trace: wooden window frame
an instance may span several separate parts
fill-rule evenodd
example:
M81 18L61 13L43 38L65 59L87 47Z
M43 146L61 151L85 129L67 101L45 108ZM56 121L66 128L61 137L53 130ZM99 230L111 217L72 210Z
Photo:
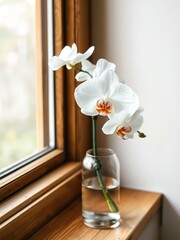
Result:
M1 180L0 201L6 198L32 182L33 181L63 164L63 162L74 162L81 161L86 151L90 146L91 138L91 128L90 119L87 117L82 115L74 100L74 90L76 86L76 83L74 79L75 73L74 71L68 71L64 67L55 72L55 118L56 140L56 145L55 149L34 161L11 174ZM66 45L70 45L74 42L77 44L79 51L85 51L89 46L89 37L90 35L89 30L90 2L89 0L69 0L65 1L61 0L53 0L54 18L54 54L58 55L61 49ZM42 0L38 1L41 3Z
M49 106L48 101L49 97L48 84L48 51L47 53L48 45L48 38L49 40L48 32L47 27L48 29L47 10L47 1L46 1L38 0L40 1L36 1L36 60L37 58L36 67L36 89L37 94L36 99L37 104L36 108L37 134L37 148L41 151L44 147L49 145Z
M64 122L63 117L64 99L63 92L64 86L63 75L63 71L59 71L59 72L55 78L55 108L57 108L55 123L56 125L56 144L55 148L51 151L47 153L36 159L30 163L8 175L1 180L0 201L15 193L20 189L24 187L28 184L47 173L59 165L62 164L65 159L64 142ZM40 49L37 51L37 55L38 63L37 61L38 92L38 96L40 96L37 100L38 106L37 110L38 114L38 134L42 136L38 140L40 145L44 145L45 138L47 139L47 135L48 127L46 128L48 121L48 111L43 110L48 106L47 98L47 78L48 66L47 51L42 50L47 49L47 20L43 18L47 17L46 10L46 6L41 2L44 0L38 0L36 4L36 14L41 15L37 19L37 30L38 32L36 42ZM58 26L61 30L62 21L61 14L61 8L54 17L59 18L61 21L59 21ZM59 47L62 47L62 41ZM53 2L56 4L57 0ZM55 50L57 47L55 43ZM60 37L62 34L60 31ZM42 51L44 55L42 57Z
M74 90L77 85L74 79L75 72L66 70L65 68L62 68L55 72L55 82L56 124L56 148L47 154L5 178L1 182L0 199L4 199L1 203L0 217L1 235L2 239L29 239L30 236L61 211L76 198L79 197L81 190L81 162L87 149L91 147L91 119L81 114L80 110L77 106L74 99ZM89 38L90 34L89 30L90 4L90 0L54 0L54 31L55 47L54 52L56 56L65 45L70 45L75 42L77 44L79 51L84 52L89 47L90 43Z

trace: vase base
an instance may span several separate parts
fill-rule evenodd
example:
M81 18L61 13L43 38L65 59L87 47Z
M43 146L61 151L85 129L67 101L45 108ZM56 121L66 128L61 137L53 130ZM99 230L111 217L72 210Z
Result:
M86 226L93 228L104 229L113 228L117 228L120 224L120 216L119 212L115 213L101 213L85 211L82 211L83 221Z

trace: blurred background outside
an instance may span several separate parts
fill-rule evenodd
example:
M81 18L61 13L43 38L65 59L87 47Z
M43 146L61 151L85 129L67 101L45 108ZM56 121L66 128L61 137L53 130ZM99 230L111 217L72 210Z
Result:
M0 0L0 170L15 162L28 156L33 154L36 150L37 141L36 136L36 71L35 48L35 43L36 39L35 32L35 0Z

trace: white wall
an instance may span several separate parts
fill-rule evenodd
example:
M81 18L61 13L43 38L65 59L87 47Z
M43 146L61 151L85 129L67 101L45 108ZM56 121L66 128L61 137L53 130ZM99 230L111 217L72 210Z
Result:
M141 103L145 110L144 115L144 124L141 130L147 134L147 139L141 139L136 136L134 140L123 141L115 136L105 137L100 131L99 136L99 146L108 146L115 149L121 162L121 182L123 186L160 192L164 193L162 239L165 240L176 240L180 239L180 0L92 0L92 41L96 48L94 56L94 60L103 57L117 64L117 71L120 77L125 80L130 87L139 95Z

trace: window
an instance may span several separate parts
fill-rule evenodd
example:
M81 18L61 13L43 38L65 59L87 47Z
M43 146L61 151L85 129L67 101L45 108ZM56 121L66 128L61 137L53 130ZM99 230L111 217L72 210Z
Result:
M53 20L54 6L57 1L47 0L12 0L6 1L4 0L0 2L1 6L0 10L3 16L0 20L1 42L0 70L2 78L0 85L0 122L1 124L0 133L3 140L0 143L0 156L1 160L0 164L2 183L3 187L1 192L4 197L14 192L18 189L45 173L51 170L65 160L64 147L64 138L63 134L65 114L62 109L64 108L64 92L63 71L59 71L54 78L53 72L48 69L48 60L53 54L53 50L56 49L53 38ZM62 19L62 14L60 10L56 16L60 20L57 27L61 29ZM59 36L55 38L62 39L61 30ZM56 85L56 78L59 78L59 83ZM59 48L63 48L60 43ZM61 5L61 1L59 1L59 6ZM16 183L15 188L14 185L14 180Z
M1 175L4 176L14 171L37 158L47 152L53 149L55 145L54 136L54 101L53 76L52 72L48 71L48 57L52 55L53 48L52 27L52 1L18 0L11 0L7 1L3 0L1 4L0 32L2 37L0 39L0 73L1 77L0 86L0 98L1 108L0 125L1 125L0 132L1 137L0 148L0 165Z
M67 71L62 68L54 73L54 113L49 114L54 116L55 121L55 145L53 150L39 157L34 161L4 177L1 181L2 189L1 187L0 198L2 199L10 195L45 174L66 162L70 161L72 162L81 161L84 156L86 150L90 147L91 139L91 122L89 118L81 114L74 100L74 90L76 86L74 79L75 72L71 71ZM90 10L89 6L89 1L75 0L70 0L66 1L60 0L54 0L52 5L54 46L53 55L58 55L61 49L66 45L71 45L74 41L78 45L79 51L85 51L89 46L89 34L88 21ZM46 6L44 6L44 0L37 0L36 3L41 14L41 17L39 21L39 29L38 33L42 33L37 41L41 43L40 38L45 39L46 33L46 29L42 22L45 23L44 18L46 15ZM48 60L48 56L42 56L42 62L39 61L39 65L43 64L43 68L42 72L38 72L40 81L39 87L38 91L46 92L46 86L43 85L46 78L48 68L44 67L43 62L47 65ZM45 126L46 116L46 112L43 112L43 119L41 126ZM40 109L43 109L41 104L42 98L38 104ZM39 143L43 142L44 138L40 137ZM46 42L43 47L46 49ZM37 69L41 69L38 65Z
M1 223L2 221L1 236L4 239L27 239L45 223L53 217L77 197L80 193L80 180L81 178L80 163L87 149L91 148L91 118L82 115L74 100L74 89L76 85L74 78L75 73L62 68L54 73L54 96L55 140L55 146L53 150L39 157L34 161L6 176L1 181L0 200L4 199L1 203ZM90 0L53 0L53 4L52 8L53 16L54 55L58 55L61 49L66 45L70 45L75 41L80 51L84 51L90 46L89 39L89 30ZM41 7L44 0L35 0ZM43 69L42 76L46 75L46 70ZM42 16L46 10L41 10ZM45 33L45 29L41 31Z

